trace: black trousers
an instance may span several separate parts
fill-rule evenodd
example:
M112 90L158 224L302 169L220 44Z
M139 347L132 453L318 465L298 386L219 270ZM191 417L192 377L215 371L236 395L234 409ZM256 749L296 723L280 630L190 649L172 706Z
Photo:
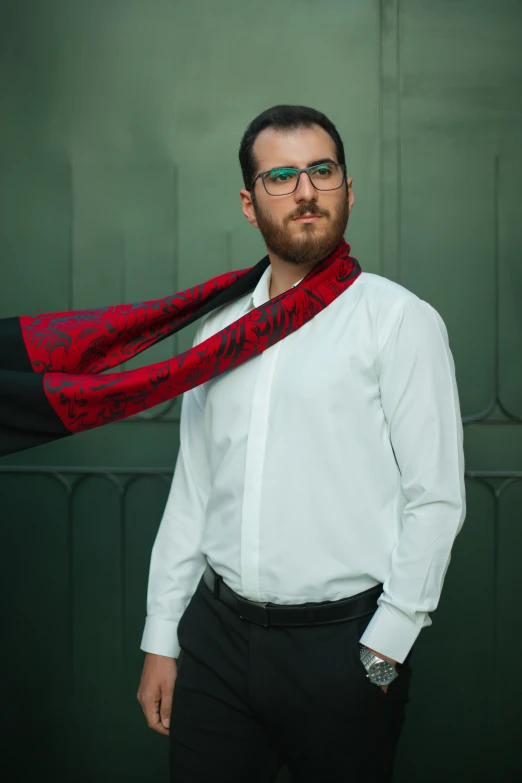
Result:
M263 626L240 618L232 608L214 596L202 578L178 625L180 648L170 727L170 757L171 783L272 783L286 764L295 783L385 783L392 781L394 757L405 717L411 674L410 653L403 664L396 664L399 675L385 691L368 680L359 656L359 639L373 614L352 620L311 626Z

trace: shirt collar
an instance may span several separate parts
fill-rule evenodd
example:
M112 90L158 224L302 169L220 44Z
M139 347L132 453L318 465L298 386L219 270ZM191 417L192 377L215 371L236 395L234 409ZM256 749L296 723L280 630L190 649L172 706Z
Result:
M270 263L264 272L255 288L243 307L242 316L251 310L260 306L269 300L269 292L271 280L272 267ZM304 278L303 276L302 278L291 286L294 287L298 285Z

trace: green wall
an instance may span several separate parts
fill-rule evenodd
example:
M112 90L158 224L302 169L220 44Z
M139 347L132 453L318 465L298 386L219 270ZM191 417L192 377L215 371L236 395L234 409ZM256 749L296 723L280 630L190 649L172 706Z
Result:
M240 213L238 147L245 126L259 112L276 103L304 103L326 112L342 135L356 199L346 236L363 269L396 280L431 303L445 319L455 360L465 432L468 510L432 625L416 642L411 700L397 759L397 782L510 781L522 772L517 746L521 726L522 681L505 661L520 657L522 461L521 155L522 8L518 0L263 0L190 0L1 0L0 11L0 317L88 307L162 297L225 271L252 265L265 254L261 239ZM46 771L56 783L167 780L167 740L147 729L136 696L143 656L139 649L150 551L165 503L178 447L179 402L172 402L140 416L0 460L4 763L19 765L8 780L29 781ZM129 369L178 353L191 345L194 326L120 368ZM290 780L283 770L277 783Z

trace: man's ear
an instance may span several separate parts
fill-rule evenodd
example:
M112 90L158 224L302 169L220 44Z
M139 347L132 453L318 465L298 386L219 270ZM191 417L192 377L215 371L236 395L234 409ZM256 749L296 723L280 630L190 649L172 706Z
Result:
M347 182L348 190L348 200L349 212L351 212L355 199L352 188L352 184L353 180L352 178L348 178Z
M254 227L259 228L254 209L252 200L250 192L245 189L240 190L240 194L242 205L242 210L244 214L247 219Z

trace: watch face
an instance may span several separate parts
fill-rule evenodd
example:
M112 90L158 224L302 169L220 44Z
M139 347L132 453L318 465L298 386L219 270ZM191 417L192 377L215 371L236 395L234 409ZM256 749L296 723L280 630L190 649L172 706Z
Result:
M369 677L373 683L381 685L386 685L393 681L396 673L395 668L391 663L387 661L376 662L370 666L368 671Z

